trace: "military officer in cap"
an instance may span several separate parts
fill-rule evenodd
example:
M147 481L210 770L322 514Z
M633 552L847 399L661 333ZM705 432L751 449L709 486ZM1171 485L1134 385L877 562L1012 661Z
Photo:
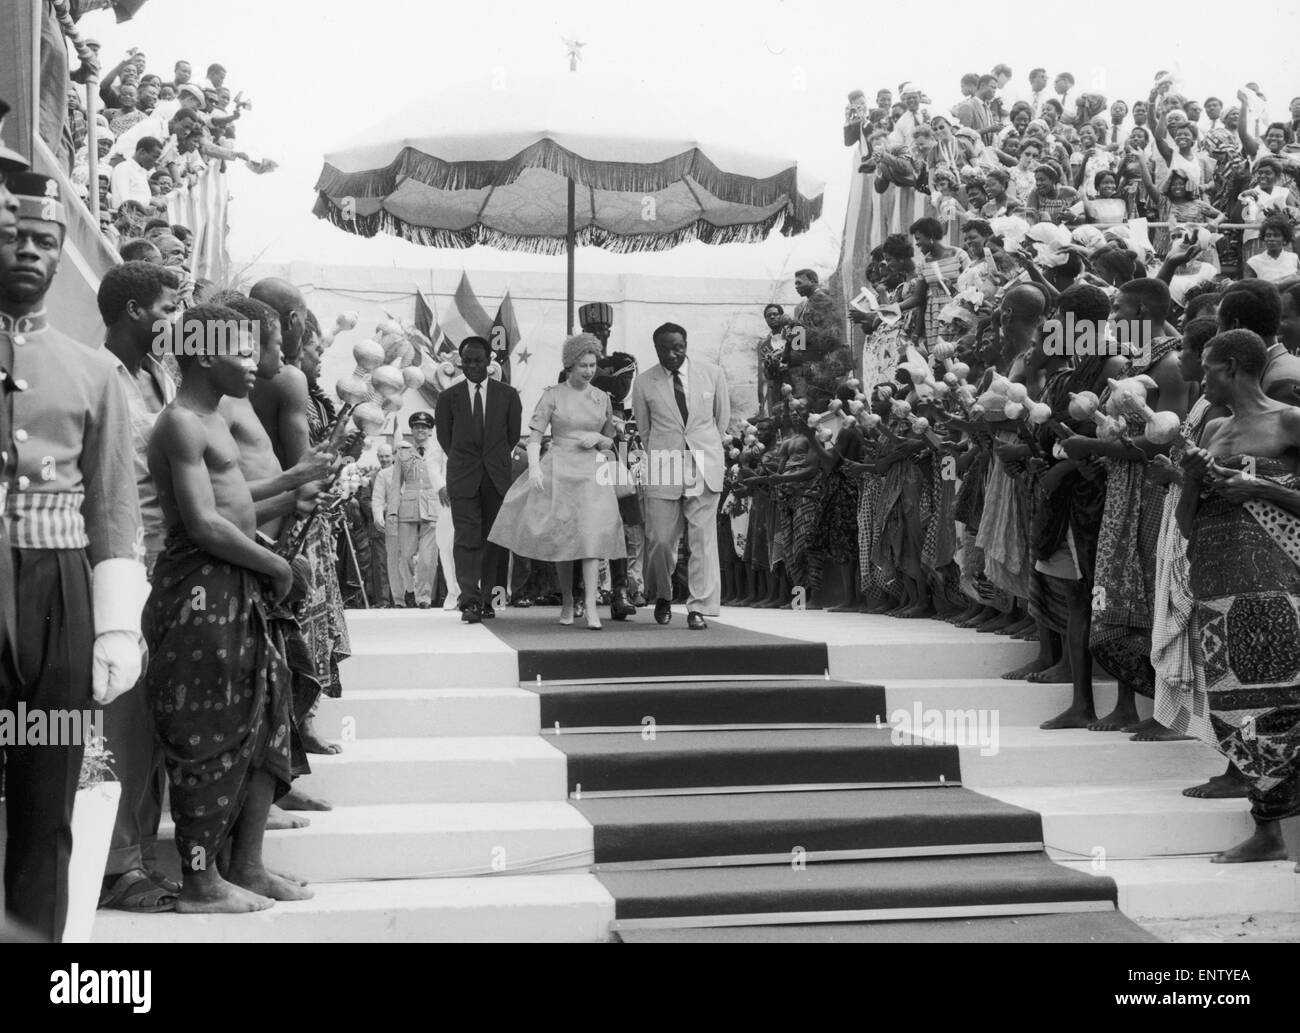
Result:
M637 370L635 358L627 353L607 351L613 320L613 307L606 303L590 303L579 307L579 318L582 331L598 337L605 354L599 359L592 385L609 394L618 430L616 440L630 452L635 450L637 439L627 402ZM611 618L622 621L637 612L631 595L641 589L641 560L644 543L644 523L638 497L632 494L619 500L620 516L623 520L627 559L610 559L612 589ZM580 571L575 564L575 600L582 597L576 589ZM567 375L561 370L560 381Z
M4 677L4 668L10 644L15 642L13 578L12 561L6 523L3 517L7 487L6 470L13 444L8 397L13 388L13 379L6 367L0 365L0 683ZM4 146L0 136L0 248L17 239L17 200L7 187L7 177L28 169L28 162L18 153ZM0 135L3 131L3 121L9 110L8 104L0 99ZM0 707L9 705L0 696Z
M406 607L430 608L432 602L437 570L438 554L436 532L440 504L448 504L445 485L436 453L437 444L433 439L434 418L429 412L419 411L409 418L412 441L401 443L396 452L391 489L388 494L387 515L396 515L398 523L398 549L401 599ZM397 585L391 587L395 599L399 598Z
M69 338L50 325L44 299L58 267L67 223L56 180L31 173L9 174L9 189L18 200L18 225L0 241L0 368L8 369L15 390L3 398L11 433L1 478L16 600L16 634L0 664L0 706L49 712L89 710L93 699L105 704L136 684L142 669L141 611L148 594L128 403L112 355ZM72 813L84 743L5 746L0 752L6 780L8 838L5 878L6 908L11 915L49 940L60 940L66 918Z

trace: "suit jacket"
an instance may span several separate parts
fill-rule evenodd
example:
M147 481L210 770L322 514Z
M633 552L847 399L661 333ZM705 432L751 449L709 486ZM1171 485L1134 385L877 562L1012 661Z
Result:
M404 447L398 451L385 500L385 516L397 516L400 522L436 522L440 506L438 495L445 484L437 441L431 440L425 445L425 455L421 457L413 442L409 449Z
M489 378L483 382L486 388L483 427L477 426L473 418L470 381L464 380L439 394L435 415L437 439L447 457L446 487L451 498L476 497L485 476L503 496L511 484L511 452L519 440L522 420L522 407L518 391L506 384Z
M375 523L383 527L390 512L389 497L393 494L392 485L396 463L391 466L377 471L372 480L371 487L370 503Z
M728 386L721 368L697 359L690 359L687 380L688 421L684 423L677 403L671 374L660 363L641 374L633 384L632 402L637 428L650 457L650 474L653 481L656 471L666 471L665 455L693 456L698 474L709 491L722 491L725 467L722 437L730 421L730 406ZM649 483L646 488L647 497L672 499L681 497L686 493L682 484Z

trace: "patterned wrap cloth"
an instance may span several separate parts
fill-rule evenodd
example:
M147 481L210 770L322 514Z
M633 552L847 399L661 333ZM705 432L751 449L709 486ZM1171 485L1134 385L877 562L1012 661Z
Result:
M1260 821L1280 820L1300 813L1300 624L1300 520L1271 504L1255 501L1240 506L1210 493L1200 502L1188 548L1194 606L1193 620L1203 662L1211 725L1219 750L1247 776L1253 815ZM1293 489L1298 481L1276 458L1256 457L1255 474ZM1220 466L1243 469L1242 457L1217 457Z
M144 613L144 634L150 654L145 684L164 755L178 848L184 869L195 872L216 863L240 815L254 771L267 771L276 782L275 798L287 792L291 778L290 675L276 628L269 616L260 579L252 572L217 559L195 546L181 528L173 529L154 569L151 595Z

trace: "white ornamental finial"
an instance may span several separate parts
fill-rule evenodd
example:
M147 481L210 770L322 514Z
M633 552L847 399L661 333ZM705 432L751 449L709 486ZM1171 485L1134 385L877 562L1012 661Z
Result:
M576 71L578 62L581 58L581 50L586 44L577 40L576 33L574 37L561 37L567 49L571 73Z

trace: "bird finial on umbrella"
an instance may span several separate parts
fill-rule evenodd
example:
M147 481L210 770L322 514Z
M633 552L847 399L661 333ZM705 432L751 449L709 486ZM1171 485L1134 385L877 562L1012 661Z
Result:
M578 62L581 58L581 50L586 44L577 40L576 35L572 38L566 37L561 37L567 49L571 72L576 72Z

